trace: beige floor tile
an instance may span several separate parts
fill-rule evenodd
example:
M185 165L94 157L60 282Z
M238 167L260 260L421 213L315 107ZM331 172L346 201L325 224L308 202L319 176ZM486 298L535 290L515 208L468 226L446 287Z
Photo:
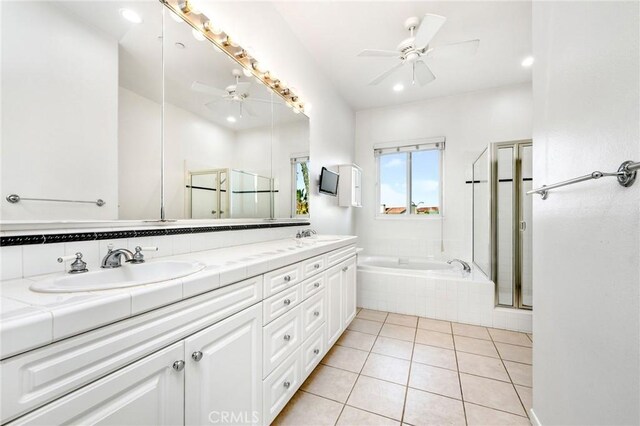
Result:
M528 364L532 364L532 349L530 348L519 346L502 343L495 343L496 346L500 355L503 360L513 361Z
M487 340L492 340L486 327L464 324L456 323L452 323L453 334L463 336Z
M400 422L355 408L348 405L344 407L336 426L400 426Z
M407 394L403 421L416 426L425 425L465 425L465 418L462 401L457 400L438 395L409 388Z
M529 387L532 387L532 366L530 365L508 361L504 361L504 363L510 376L513 383L517 385L521 385Z
M453 340L452 335L444 333L428 330L422 329L418 329L416 335L416 343L424 344L434 346L440 347L448 349L454 349Z
M370 351L376 339L375 335L348 330L345 330L341 337L336 343L337 345L349 347L366 351Z
M333 347L321 362L323 364L357 373L359 373L363 366L368 355L368 352L341 346L333 346Z
M306 425L322 426L325 425L334 425L339 416L342 409L343 405L315 395L298 391L284 408L274 421L272 425L289 425L293 426Z
M419 318L415 316L405 315L401 314L389 313L386 320L386 323L416 328L418 319Z
M306 381L302 385L301 389L307 392L330 399L343 403L345 403L357 379L358 374L324 365L318 365Z
M379 335L382 336L387 337L413 342L415 338L416 329L414 328L391 324L385 323L380 331Z
M468 403L465 402L466 415L468 424L468 426L530 426L530 423L527 418L515 415Z
M384 322L387 317L388 313L386 312L379 311L366 309L362 309L356 316L358 318L380 322Z
M455 336L455 347L456 351L461 352L473 353L474 354L494 357L497 358L499 357L498 353L495 348L494 344L490 341L466 337L460 336Z
M347 402L348 405L398 420L401 420L405 396L406 387L396 384L364 376L360 376Z
M371 352L395 357L403 359L410 360L412 356L413 344L410 342L381 336L378 337L371 351Z
M506 343L510 344L530 347L532 346L532 342L526 334L507 330L497 329L489 329L492 339L496 342Z
M458 399L461 399L460 385L457 371L440 368L414 362L411 366L409 385L410 387Z
M510 379L500 359L462 352L458 352L457 355L459 370L462 373L467 373L475 375L494 379L509 382Z
M515 385L516 390L528 415L532 407L532 388L527 387L523 386Z
M457 370L455 351L448 349L441 348L433 346L424 345L416 343L415 346L412 361L453 370Z
M361 373L363 375L389 381L403 385L407 384L409 373L410 361L378 354L371 353L368 358Z
M481 377L461 373L460 376L465 401L478 404L487 407L505 411L522 416L526 415L519 398L512 384Z
M354 318L348 327L348 330L361 332L369 334L377 335L382 327L383 323L359 318Z
M445 321L426 318L420 317L418 323L418 328L441 332L451 334L452 330L451 329L451 324L449 321Z

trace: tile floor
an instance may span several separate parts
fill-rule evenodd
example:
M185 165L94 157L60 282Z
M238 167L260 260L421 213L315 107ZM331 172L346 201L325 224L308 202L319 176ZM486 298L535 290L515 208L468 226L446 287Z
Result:
M529 425L528 414L532 397L532 335L483 327L376 311L361 309L349 327L275 420L273 424L298 426L333 425L357 426L362 425Z

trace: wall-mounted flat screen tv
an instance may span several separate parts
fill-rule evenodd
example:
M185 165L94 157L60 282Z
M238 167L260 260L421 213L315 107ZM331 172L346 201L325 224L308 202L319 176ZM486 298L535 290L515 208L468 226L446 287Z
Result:
M319 189L320 193L336 196L338 191L338 186L339 174L331 171L324 167L322 167L320 179L320 187Z

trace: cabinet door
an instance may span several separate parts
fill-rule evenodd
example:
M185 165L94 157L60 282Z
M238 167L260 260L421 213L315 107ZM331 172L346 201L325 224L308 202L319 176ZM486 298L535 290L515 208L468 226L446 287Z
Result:
M341 264L342 279L341 283L343 295L343 303L344 309L343 322L343 328L347 327L356 315L356 257L350 259Z
M184 352L183 343L179 342L144 358L101 379L26 415L9 424L12 425L53 425L68 424L91 425L169 425L173 426L183 424L184 378L184 364L177 364L173 367L174 363L183 359Z
M215 423L230 424L245 424L258 423L261 418L262 388L262 304L257 304L219 323L207 328L185 340L186 383L185 392L185 424L190 425L198 425Z
M343 293L341 284L343 271L342 271L343 264L339 264L327 271L327 335L328 347L331 347L337 340L343 330Z

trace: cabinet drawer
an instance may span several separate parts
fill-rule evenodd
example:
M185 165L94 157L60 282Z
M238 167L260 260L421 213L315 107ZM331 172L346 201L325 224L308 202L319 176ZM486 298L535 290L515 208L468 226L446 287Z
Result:
M301 284L297 284L297 285L267 299L263 303L263 322L265 325L269 323L299 305L303 299L302 294L302 289Z
M327 254L328 262L328 266L332 266L343 261L356 254L356 249L355 244L347 247L335 250Z
M268 273L264 275L264 290L263 294L265 298L291 287L298 283L302 280L302 265L298 263L296 264L290 265Z
M326 351L326 325L323 323L319 329L304 342L301 350L302 362L302 380L305 380L322 359Z
M262 288L260 279L253 278L210 292L89 332L4 360L0 364L0 394L2 398L1 423L25 413L91 382L208 326L224 319L262 300Z
M288 313L275 320L266 326L263 331L263 346L264 350L263 367L263 377L269 375L279 364L299 347L302 341L302 325L301 306L298 306Z
M183 343L179 342L157 352L61 398L22 417L9 424L13 426L24 425L60 425L67 424L88 425L93 424L116 425L130 424L135 420L135 424L173 425L182 424L184 412L184 372L175 370L172 366L175 361L182 360L184 354Z
M263 404L264 424L270 424L286 404L291 398L302 383L301 362L300 350L298 349L285 360L263 383Z
M303 299L306 299L319 292L325 288L326 284L326 274L320 274L308 279L301 283Z
M304 302L302 306L303 336L303 340L307 338L325 322L326 314L326 309L325 307L326 303L325 292L324 290Z
M302 262L303 267L303 271L305 278L313 275L325 269L327 265L327 259L325 255L321 255L310 259L308 259Z

